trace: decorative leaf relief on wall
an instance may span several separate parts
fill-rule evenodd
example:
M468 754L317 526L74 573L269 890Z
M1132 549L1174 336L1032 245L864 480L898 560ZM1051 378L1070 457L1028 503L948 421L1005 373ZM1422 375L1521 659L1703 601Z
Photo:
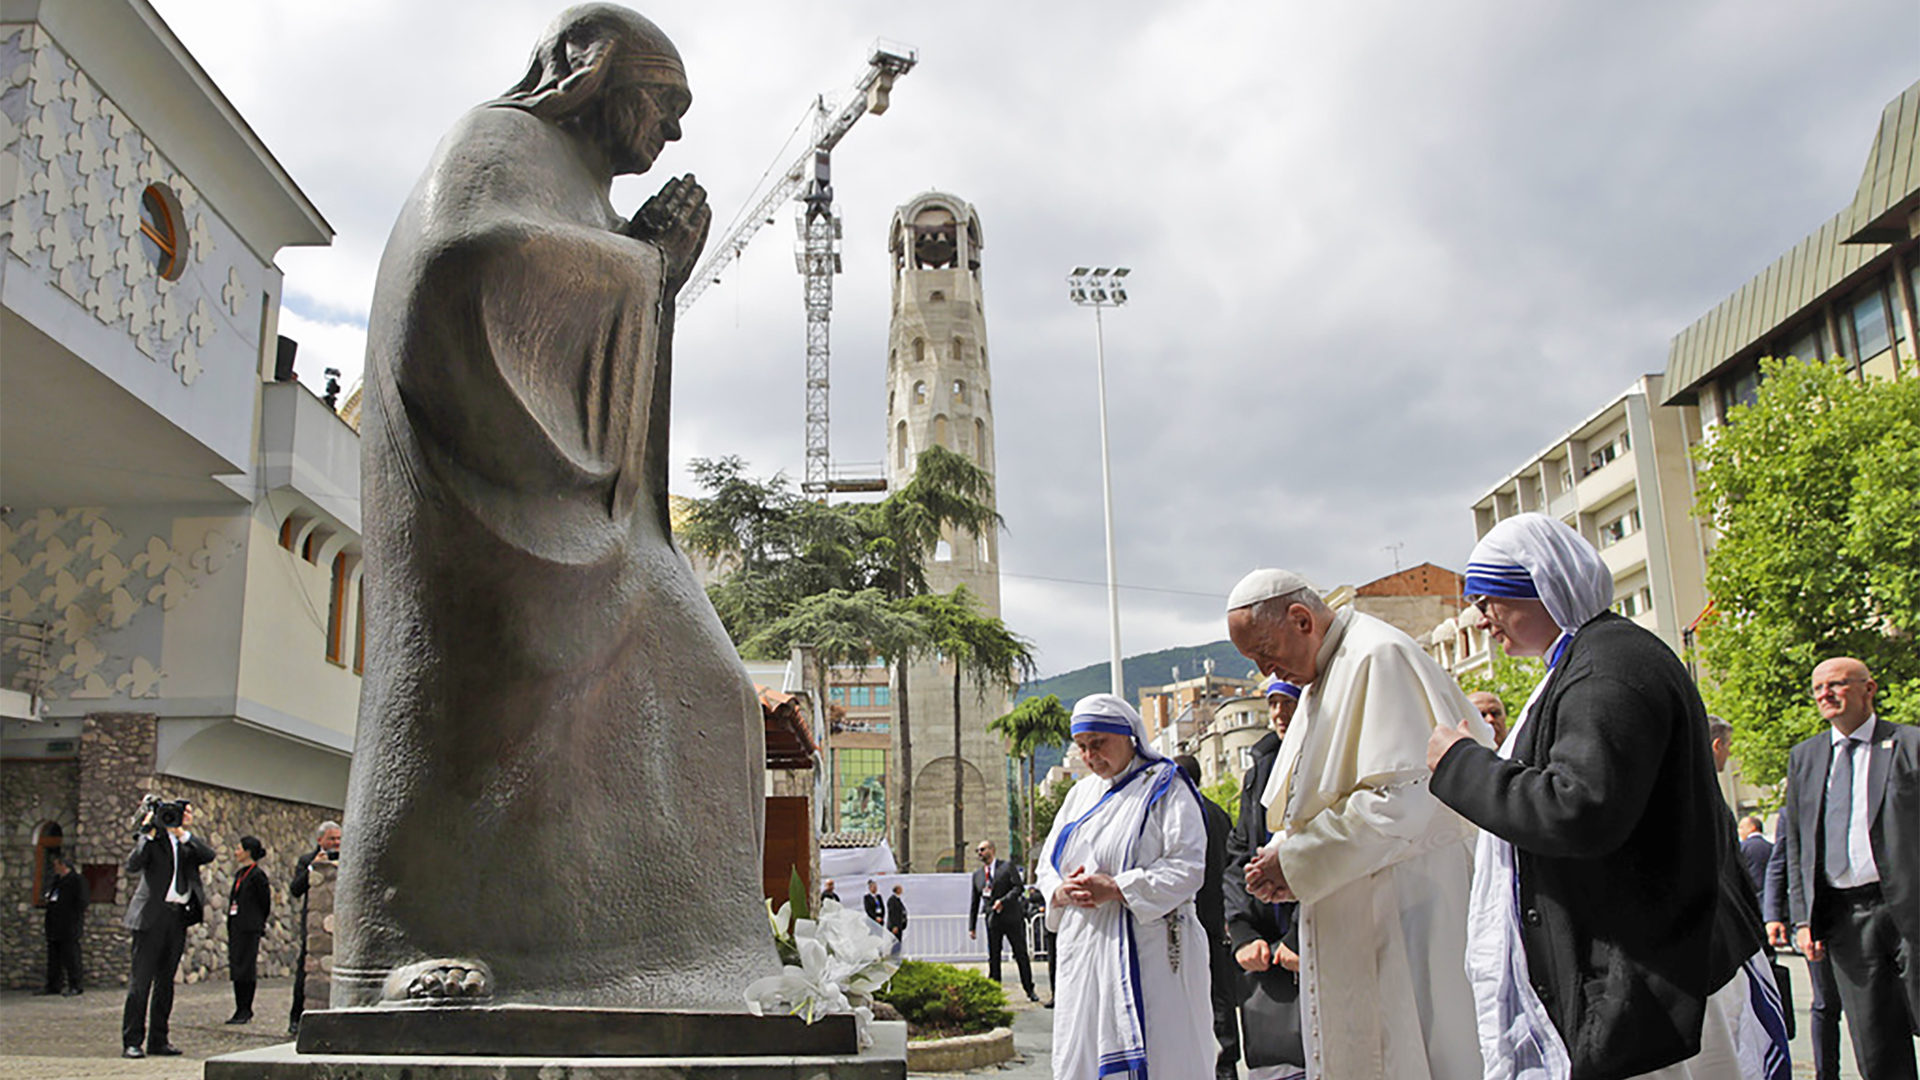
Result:
M0 164L0 230L7 252L46 272L58 288L105 325L125 330L140 353L170 368L190 387L202 372L201 356L226 319L238 317L249 293L236 266L208 266L216 248L209 217L195 188L36 26L0 31L0 132L7 150ZM177 196L181 214L175 241L186 249L185 269L176 282L160 277L141 240L142 196L149 184L162 184Z
M165 537L150 534L138 545L108 518L105 508L39 509L23 519L0 520L0 618L45 626L42 696L50 699L159 698L166 673L157 665L162 613L172 611L233 561L242 548L239 539L220 529L207 530L192 549L176 549ZM9 681L18 689L31 679L37 640L13 633L0 639L0 657Z

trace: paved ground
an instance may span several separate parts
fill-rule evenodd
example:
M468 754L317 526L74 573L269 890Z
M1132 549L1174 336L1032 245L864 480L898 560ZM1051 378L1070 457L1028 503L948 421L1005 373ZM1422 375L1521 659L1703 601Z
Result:
M256 1019L250 1024L229 1026L222 1023L234 1010L230 983L212 982L177 986L171 1021L171 1040L184 1054L179 1058L132 1060L120 1059L120 1017L125 998L125 988L109 986L90 990L77 997L44 997L16 991L0 992L0 1080L199 1080L205 1058L288 1040L286 1026L291 997L291 978L262 980L255 1001Z
M284 1025L290 998L290 979L263 980L256 1001L256 1020L251 1025L230 1027L222 1023L232 1010L230 985L221 981L177 987L172 1040L186 1055L179 1058L129 1061L119 1058L119 1018L125 990L108 986L75 998L41 997L15 991L0 993L0 1080L200 1080L204 1058L287 1040ZM1013 1028L1017 1058L1005 1065L977 1071L981 1080L1050 1080L1051 1011L1018 1000ZM1812 1077L1805 1023L1806 985L1804 964L1791 960L1800 1007L1800 1037L1793 1045L1796 1077ZM1849 1047L1843 1045L1842 1080L1859 1080ZM1021 997L1016 986L1011 997Z

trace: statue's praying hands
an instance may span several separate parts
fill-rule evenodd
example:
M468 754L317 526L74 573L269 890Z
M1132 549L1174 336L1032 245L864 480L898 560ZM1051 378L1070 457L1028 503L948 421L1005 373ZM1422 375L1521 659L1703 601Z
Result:
M669 289L675 291L685 284L704 247L713 219L704 190L690 173L670 180L637 211L624 230L626 235L655 244L663 254L665 280Z

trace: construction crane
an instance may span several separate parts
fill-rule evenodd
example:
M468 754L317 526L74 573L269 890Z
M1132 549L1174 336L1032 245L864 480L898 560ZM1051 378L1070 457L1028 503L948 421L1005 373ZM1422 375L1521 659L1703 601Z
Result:
M815 100L813 143L773 179L695 269L677 299L677 312L684 313L743 251L780 205L796 197L802 202L796 223L801 244L795 254L797 270L803 275L807 322L805 471L802 492L823 497L831 490L875 490L872 481L834 482L830 477L829 424L830 315L832 303L832 276L841 271L841 222L832 205L831 153L862 115L885 113L894 81L917 64L916 49L876 41L865 71L847 102L835 111L823 95Z

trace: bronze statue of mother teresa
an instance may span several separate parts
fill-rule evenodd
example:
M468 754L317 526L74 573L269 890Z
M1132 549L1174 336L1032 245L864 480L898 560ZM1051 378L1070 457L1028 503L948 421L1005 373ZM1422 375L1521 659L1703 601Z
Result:
M334 1004L481 1002L740 1009L740 988L777 968L760 896L763 737L757 701L734 648L671 538L665 499L674 300L704 244L712 215L691 175L672 179L629 220L608 202L612 177L648 171L692 99L677 50L653 23L617 5L592 4L567 10L544 35L520 84L466 114L439 145L391 231L370 315L362 437L367 650L338 896Z

